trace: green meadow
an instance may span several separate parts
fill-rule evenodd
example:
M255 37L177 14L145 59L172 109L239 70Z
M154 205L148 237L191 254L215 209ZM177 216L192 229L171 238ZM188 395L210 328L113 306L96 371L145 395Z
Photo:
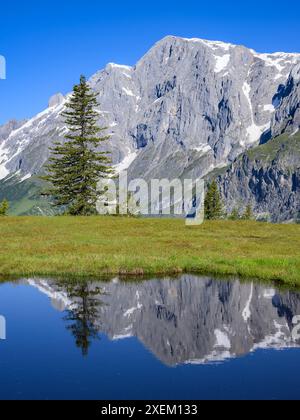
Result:
M300 285L300 225L280 225L242 221L237 222L223 221L207 221L202 226L186 227L183 220L169 219L149 219L110 217L69 217L0 217L0 277L11 276L91 276L95 277L108 274L139 276L146 275L170 275L180 273L191 273L238 276L242 278L255 278L268 281L275 281L292 285Z

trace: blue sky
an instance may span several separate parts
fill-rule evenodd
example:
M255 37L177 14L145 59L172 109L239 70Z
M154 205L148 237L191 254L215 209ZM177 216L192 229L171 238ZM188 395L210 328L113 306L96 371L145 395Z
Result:
M285 51L290 52L300 52L299 22L300 4L294 1L290 6L286 3L266 0L238 1L217 1L187 0L183 1L155 0L146 3L139 1L113 1L87 0L83 1L71 0L29 0L25 1L2 2L0 12L0 55L5 56L7 63L7 80L0 80L0 124L12 118L22 119L32 116L46 107L50 96L57 92L68 93L81 73L89 76L110 62L132 65L157 41L168 34L186 37L196 37L242 44L263 52Z

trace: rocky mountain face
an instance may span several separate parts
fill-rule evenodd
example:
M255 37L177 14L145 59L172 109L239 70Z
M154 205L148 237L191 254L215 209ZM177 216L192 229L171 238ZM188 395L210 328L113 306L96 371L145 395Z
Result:
M286 84L281 86L278 91L273 100L277 107L276 111L272 119L271 128L271 137L275 137L285 133L294 134L299 131L300 123L300 65L296 65L292 70Z
M276 110L271 122L270 133L271 140L244 153L230 165L228 169L218 176L218 180L227 211L231 212L234 208L243 208L248 202L253 207L256 217L277 222L293 220L300 221L300 94L300 65L296 65L292 70L286 84L281 86L273 101L276 105Z
M276 131L275 119L280 118L278 104L287 117L293 109L296 100L290 97L289 89L293 90L296 83L295 73L290 73L300 60L300 54L287 54L283 53L261 54L241 46L197 39L186 39L169 36L159 42L133 67L110 64L90 78L90 85L99 95L99 124L107 126L112 138L106 147L110 150L117 170L128 169L129 178L142 178L148 180L155 178L199 178L220 167L226 166L247 149L259 143L260 139L270 135L270 128ZM49 147L55 141L63 139L67 130L60 116L67 98L59 94L51 98L47 109L25 123L8 132L7 128L0 127L0 181L13 175L18 182L29 183L42 169L49 156ZM299 113L295 110L295 119Z
M184 275L178 280L170 279L146 281L135 283L124 283L116 279L110 282L88 283L83 290L81 285L77 293L72 289L50 280L26 280L25 283L37 288L50 298L55 309L61 311L69 310L82 315L82 309L86 308L85 323L89 323L88 314L94 313L92 323L98 332L106 335L112 340L123 340L135 337L160 360L166 365L173 366L180 364L202 364L225 360L247 354L261 348L269 348L278 349L300 345L292 339L292 317L300 313L300 297L298 293L285 292L254 283L241 283L237 280L229 282L206 278ZM93 310L98 307L97 316ZM84 306L80 296L84 296ZM89 294L91 304L89 308Z
M0 143L8 138L12 132L16 130L26 123L26 121L20 121L12 120L7 123L1 126L0 127Z
M260 146L245 153L240 157L224 172L217 178L220 188L227 213L231 213L234 209L238 209L242 213L248 203L252 206L255 216L259 220L263 220L275 222L294 221L300 221L300 132L290 137L286 134L272 140L265 145Z

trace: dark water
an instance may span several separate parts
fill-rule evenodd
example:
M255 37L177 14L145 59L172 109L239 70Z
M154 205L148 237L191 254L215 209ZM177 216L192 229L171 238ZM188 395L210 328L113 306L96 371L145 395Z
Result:
M220 281L192 276L183 276L177 280L153 280L136 283L125 283L115 279L110 282L96 282L68 285L51 280L23 280L16 283L1 283L0 288L0 314L6 318L6 340L0 340L0 399L243 399L300 399L300 342L292 339L292 320L295 315L300 315L300 293L281 291L254 283L242 284L238 281Z

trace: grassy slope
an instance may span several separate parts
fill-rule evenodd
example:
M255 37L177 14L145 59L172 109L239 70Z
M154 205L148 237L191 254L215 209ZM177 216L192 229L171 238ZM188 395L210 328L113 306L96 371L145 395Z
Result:
M215 169L209 173L206 177L208 181L223 176L228 170L230 171L233 165L237 162L241 161L245 155L253 162L257 161L263 166L270 165L275 159L283 161L287 157L289 161L291 156L293 156L295 164L290 168L286 168L293 170L300 167L299 157L300 155L300 132L291 137L287 134L284 134L273 139L264 144L256 146L239 155L234 163L224 167Z
M251 161L257 160L265 162L269 164L275 159L280 157L282 161L285 157L294 156L299 156L300 152L300 132L299 132L292 136L287 135L289 134L284 134L273 139L263 145L261 145L247 151L246 153ZM298 160L297 168L300 164Z
M183 271L188 272L234 275L246 277L258 277L265 280L279 280L293 285L300 284L300 225L283 225L263 224L252 222L229 222L225 221L207 222L203 226L186 228L183 220L168 219L133 219L109 217L76 218L66 217L47 218L43 217L26 217L12 218L0 218L0 274L5 275L27 276L34 275L44 276L58 275L95 276L105 273L128 274L169 274Z
M17 175L2 181L0 181L0 202L5 198L9 201L10 205L9 211L10 215L53 215L53 209L47 199L41 196L41 192L43 188L43 182L36 177L21 182Z

